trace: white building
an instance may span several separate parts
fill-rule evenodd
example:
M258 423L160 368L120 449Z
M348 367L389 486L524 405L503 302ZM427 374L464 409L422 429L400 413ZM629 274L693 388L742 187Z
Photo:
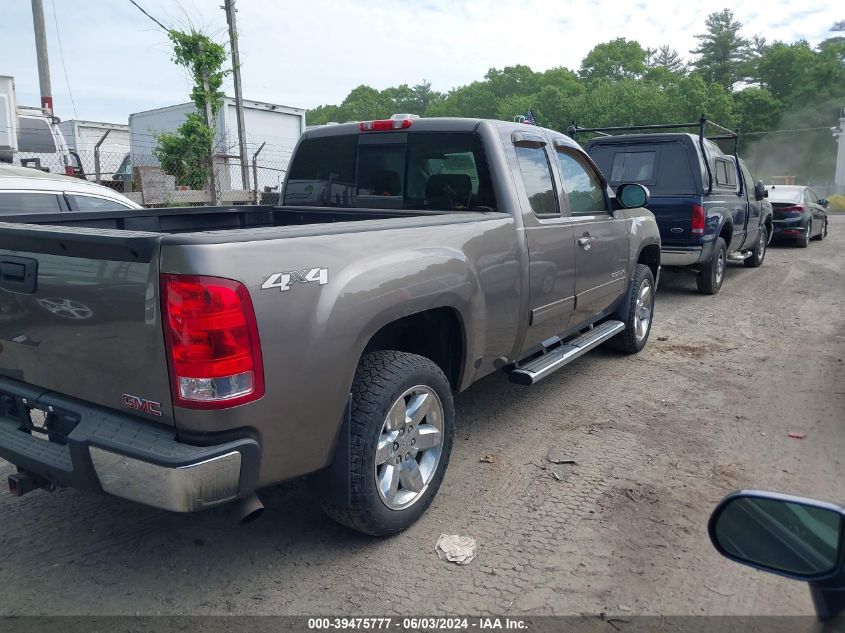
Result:
M267 143L258 158L258 189L267 186L276 186L284 174L291 152L299 137L305 131L305 110L276 104L244 100L244 121L250 176L252 177L252 157L262 143ZM155 165L159 164L153 153L157 143L157 135L163 132L174 132L184 121L187 113L197 111L193 102L130 114L129 125L132 164L136 166ZM222 190L254 189L256 184L251 182L243 187L239 158L238 130L234 97L226 97L216 122L217 132L215 143L218 187Z
M129 126L125 124L116 124L76 120L68 120L58 123L69 149L77 153L86 176L90 179L96 177L95 156L95 148L98 142L102 139L104 134L108 133L100 146L100 171L103 179L110 180L130 150L130 141Z

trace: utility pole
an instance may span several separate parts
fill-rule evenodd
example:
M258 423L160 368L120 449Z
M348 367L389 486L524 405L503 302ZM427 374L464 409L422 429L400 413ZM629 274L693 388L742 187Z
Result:
M837 158L835 172L835 178L834 193L841 195L845 195L845 106L840 112L839 127L834 132L834 136L838 137Z
M237 41L238 37L236 22L235 0L224 0L224 8L226 15L230 39L233 76L236 106L236 114L238 131L242 178L244 190L250 190L250 181L245 132L244 115L238 45ZM256 191L259 186L255 183Z
M51 88L47 42L42 0L31 0L36 48L39 80L41 96L41 109L49 116L53 116L53 102Z

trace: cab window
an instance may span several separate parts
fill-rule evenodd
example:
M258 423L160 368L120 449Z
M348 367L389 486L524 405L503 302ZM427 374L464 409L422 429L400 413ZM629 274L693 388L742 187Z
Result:
M716 180L717 184L726 187L736 188L736 172L733 163L725 159L716 159Z
M601 179L586 159L574 150L566 148L559 148L556 152L557 161L570 211L574 215L590 215L600 213L608 213L604 187Z
M284 191L283 205L433 210L438 211L496 211L496 200L481 137L474 133L413 132L319 137L303 140L293 158Z

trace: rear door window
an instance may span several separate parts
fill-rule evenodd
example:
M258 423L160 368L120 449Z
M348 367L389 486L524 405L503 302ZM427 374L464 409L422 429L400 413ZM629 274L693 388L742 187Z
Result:
M62 211L60 204L58 195L50 193L26 192L4 192L0 191L0 215L34 214L43 213L58 213Z
M132 207L114 200L92 196L81 195L77 194L67 194L72 209L83 212L120 211L130 210Z
M19 117L18 138L18 149L20 152L37 153L52 153L56 152L56 147L52 131L47 121L43 119L21 116L23 117Z
M552 175L544 147L530 147L516 146L515 148L521 174L530 206L535 215L542 217L554 217L559 215Z
M626 182L653 183L656 171L655 165L657 156L656 151L638 151L634 152L617 152L614 156L610 178L611 182Z

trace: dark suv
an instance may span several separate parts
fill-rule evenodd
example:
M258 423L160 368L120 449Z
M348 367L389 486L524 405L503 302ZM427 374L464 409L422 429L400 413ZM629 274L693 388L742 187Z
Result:
M662 240L661 263L664 267L681 267L696 272L699 292L715 295L722 287L727 261L743 261L748 268L762 265L772 233L772 209L762 182L755 183L749 169L736 153L737 134L702 118L697 123L599 128L569 128L570 137L585 132L604 134L588 141L584 147L614 187L623 181L641 183L649 188L651 195L649 207L656 217ZM734 154L725 154L714 140L728 140L734 144ZM681 129L698 126L698 134L658 132L667 129ZM705 138L705 124L717 128L717 135ZM632 131L649 132L644 133L607 134Z

